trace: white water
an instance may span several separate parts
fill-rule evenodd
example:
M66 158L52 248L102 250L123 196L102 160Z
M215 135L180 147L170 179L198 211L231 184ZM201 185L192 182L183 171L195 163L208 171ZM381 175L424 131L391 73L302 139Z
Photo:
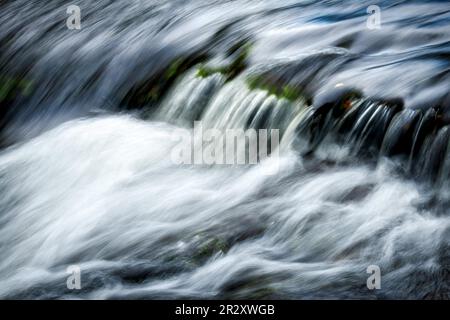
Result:
M337 128L324 123L320 135L323 140L311 158L299 156L310 150L303 135L315 113L302 99L290 101L279 99L263 90L249 90L245 81L248 73L266 71L268 79L284 84L297 85L315 98L341 84L362 90L364 97L403 98L406 108L443 107L445 117L449 118L449 73L450 14L447 2L411 1L299 1L295 0L235 1L186 0L77 1L82 9L82 30L67 30L64 21L69 0L58 0L41 3L17 0L0 2L0 60L0 86L21 79L32 87L0 108L0 145L13 145L0 153L0 298L442 298L449 298L450 240L449 192L450 150L442 147L448 143L448 119L426 131L403 132L404 127L418 128L407 114L388 130L387 125L394 116L391 106L373 102L355 117L339 145L329 133ZM170 159L173 129L190 127L199 118L207 128L257 128L280 129L283 138L279 164L270 158L255 166L176 166ZM92 117L92 113L140 108L127 102L130 93L156 79L163 80L178 59L208 54L208 62L223 64L224 53L243 39L252 44L245 72L227 83L221 74L199 79L195 65L180 78L158 104L142 106L147 122L127 115ZM386 132L392 154L401 142L414 144L421 132L420 156L406 155L416 176L410 179L401 174L404 163L377 157ZM367 6L376 4L382 9L382 29L367 29ZM372 264L381 267L381 290L368 290L366 268ZM73 265L81 267L81 290L68 290L66 267ZM366 143L376 150L369 161L357 153ZM433 188L424 177L431 172L438 178ZM277 175L264 174L272 166L279 166ZM447 152L441 166L438 152Z
M172 126L160 123L145 122L126 116L113 116L69 122L27 143L2 153L0 157L1 218L0 241L0 296L5 297L87 297L91 298L134 297L292 297L297 298L320 297L419 297L443 293L444 279L434 275L442 270L442 260L448 247L449 216L439 217L417 207L423 198L419 185L396 177L385 164L373 169L363 166L323 168L313 173L305 170L299 157L290 151L282 153L279 173L275 176L263 175L261 166L272 165L267 162L251 167L217 167L174 166L170 159ZM374 264L380 266L383 274L382 289L375 293L366 289L366 267ZM66 289L66 267L73 264L81 266L83 291L75 292ZM430 281L423 283L417 275L422 272ZM143 275L140 283L129 280Z

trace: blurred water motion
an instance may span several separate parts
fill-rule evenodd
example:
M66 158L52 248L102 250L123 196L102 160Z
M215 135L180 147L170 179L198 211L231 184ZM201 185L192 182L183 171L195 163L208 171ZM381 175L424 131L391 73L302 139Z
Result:
M81 10L81 30L69 30L65 23L69 1L16 1L0 2L0 158L0 298L318 298L444 299L449 297L450 233L449 200L450 163L449 132L450 116L450 7L447 1L230 1L184 0L76 1ZM208 128L279 129L282 135L280 159L269 158L254 166L178 166L171 161L173 130L190 127L198 119ZM66 287L66 267L78 264L82 271L82 290L71 290ZM367 266L379 265L383 274L381 290L367 290ZM381 8L380 29L367 28L367 7L374 4ZM262 173L277 160L280 171L270 177Z

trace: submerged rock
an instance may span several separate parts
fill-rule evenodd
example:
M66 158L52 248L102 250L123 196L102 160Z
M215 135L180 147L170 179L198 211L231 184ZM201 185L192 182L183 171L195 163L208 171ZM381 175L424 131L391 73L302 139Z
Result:
M8 144L3 137L2 132L6 125L8 120L8 117L15 105L20 101L22 101L30 96L33 90L33 81L23 77L19 76L0 76L0 149Z
M334 117L338 117L343 115L347 111L351 109L353 105L353 100L358 99L362 97L362 92L354 87L345 86L342 84L337 84L334 88L325 91L315 96L313 102L313 106L316 111L316 114L324 114L332 111Z
M416 128L422 118L422 111L407 109L396 115L386 133L381 151L381 154L389 157L401 155L408 157L411 154L414 142L414 133L416 132Z
M166 67L161 69L162 71L159 72L147 79L138 83L131 88L122 100L121 105L125 105L127 109L140 109L146 107L150 107L160 101L169 90L177 78L183 74L189 69L201 62L207 59L208 55L202 52L197 52L186 57L179 57L175 59Z
M201 65L198 69L197 75L204 78L208 77L216 73L219 73L225 76L226 81L229 81L233 79L243 71L247 68L248 64L247 60L251 50L252 44L249 42L240 42L229 49L227 54L229 59L231 59L231 63L220 66L209 66L206 64Z
M264 90L268 92L268 94L274 95L278 98L293 101L306 97L300 88L294 85L281 83L276 81L273 81L269 78L265 78L264 76L252 75L247 78L247 83L248 87L252 90L257 89Z

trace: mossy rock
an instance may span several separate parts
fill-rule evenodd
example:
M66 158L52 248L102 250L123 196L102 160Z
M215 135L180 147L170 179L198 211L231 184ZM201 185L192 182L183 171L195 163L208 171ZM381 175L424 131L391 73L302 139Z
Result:
M21 101L27 98L31 95L33 88L33 82L25 78L9 76L4 76L0 75L0 149L7 145L5 139L2 135L3 130L7 124L7 116L11 111L14 105L18 103L19 99Z
M276 297L277 293L272 284L274 282L282 280L274 278L269 275L260 274L262 275L244 275L238 276L234 279L224 285L221 289L221 293L224 299L239 299L243 298L250 299L270 299Z
M209 57L203 53L195 53L185 57L177 57L161 71L138 83L127 92L121 102L128 109L140 109L146 107L150 107L160 101L179 77L192 67L206 60Z
M229 247L228 243L224 240L218 237L211 237L202 242L195 252L192 257L193 262L197 264L201 264L203 263L215 254L220 252L225 253L229 252Z
M7 101L15 100L18 96L29 96L31 93L33 85L33 82L29 80L21 78L8 77L4 77L0 76L0 103Z
M247 41L243 41L231 47L226 53L233 62L225 66L215 67L206 66L205 63L210 57L206 50L196 52L186 56L179 56L174 59L161 71L138 83L131 88L125 95L121 102L127 109L138 109L146 107L150 107L158 103L166 94L178 78L184 74L189 69L200 64L197 74L200 77L207 77L217 73L224 75L227 81L233 79L247 67L247 61L251 48L251 43Z
M306 95L300 88L290 84L276 81L271 81L267 78L262 75L252 75L247 78L247 84L249 89L253 90L258 89L266 91L271 95L275 95L278 99L285 99L290 101L294 101L300 99L305 99Z
M184 59L181 58L177 58L170 64L166 72L165 73L165 79L169 79L177 77L179 74L183 72L183 63L185 62Z
M243 42L245 43L240 43L234 46L228 50L227 54L234 59L228 65L216 67L208 66L204 64L198 68L197 76L204 78L208 77L214 74L219 74L223 75L226 79L227 82L233 79L247 68L248 64L247 60L251 50L252 46L251 42Z

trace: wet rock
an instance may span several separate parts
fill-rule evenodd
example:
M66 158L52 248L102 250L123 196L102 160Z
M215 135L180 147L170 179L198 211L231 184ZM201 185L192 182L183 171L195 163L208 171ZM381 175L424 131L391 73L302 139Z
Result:
M140 109L146 107L151 107L161 100L169 90L179 76L195 65L207 59L208 55L203 52L197 52L185 57L179 57L175 59L168 65L159 72L149 78L134 85L126 94L120 103L128 109Z
M247 60L251 50L252 46L250 42L245 42L243 43L239 43L232 47L228 52L228 59L232 61L228 64L220 66L215 66L201 65L198 69L197 75L204 78L208 77L216 73L219 73L225 76L226 81L229 81L233 79L247 68L248 64Z
M324 114L333 111L333 116L336 118L343 115L347 111L351 109L353 100L357 99L362 97L362 92L356 88L345 86L342 84L338 84L333 88L325 91L321 93L314 97L313 104L317 114Z
M289 84L285 84L275 81L271 81L271 79L260 75L254 75L247 78L247 85L251 90L258 89L267 91L269 95L274 95L278 98L293 101L304 98L305 96L301 89L297 86Z
M442 166L448 149L448 145L450 140L450 127L447 126L439 130L439 131L428 148L424 149L422 153L424 167L422 169L421 176L432 181L436 181L441 171Z
M417 126L422 118L422 112L418 110L413 110L407 109L396 115L388 129L385 136L381 152L382 155L390 157L400 155L409 156L412 150L414 139L414 134L416 131Z
M8 145L8 143L4 137L3 138L2 132L6 125L8 121L8 117L13 110L15 105L21 101L23 101L28 98L31 94L34 86L32 81L19 75L13 76L3 75L5 76L0 75L0 149Z
M357 186L350 190L346 193L341 195L340 202L344 203L349 202L354 202L363 200L367 195L369 195L372 190L373 190L374 186L373 184L364 184L366 185Z

